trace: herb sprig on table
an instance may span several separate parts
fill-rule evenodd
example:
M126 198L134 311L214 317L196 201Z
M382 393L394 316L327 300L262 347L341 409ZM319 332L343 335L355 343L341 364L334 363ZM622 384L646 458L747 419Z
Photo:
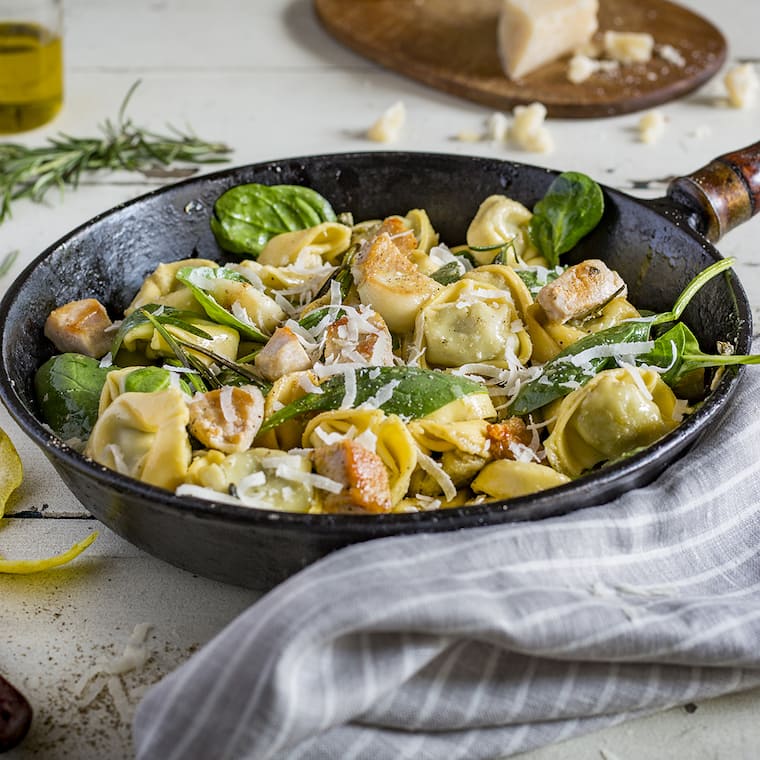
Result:
M210 142L168 126L169 134L160 134L135 125L126 115L126 107L139 82L131 86L122 103L115 122L108 119L98 127L102 135L93 137L76 137L62 133L48 139L46 146L30 147L15 143L0 143L0 223L10 214L12 201L25 197L40 203L52 187L63 191L66 186L76 187L85 173L102 170L135 171L150 176L185 176L198 170L194 168L175 170L166 169L172 164L206 164L226 161L230 148L222 143Z

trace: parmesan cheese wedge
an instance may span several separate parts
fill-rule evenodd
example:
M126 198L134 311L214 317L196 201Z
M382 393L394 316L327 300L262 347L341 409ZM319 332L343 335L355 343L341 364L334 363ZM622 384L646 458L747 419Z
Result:
M502 67L509 78L517 80L543 65L559 58L587 44L598 27L597 15L598 9L598 0L503 0L500 10L498 26L498 46Z

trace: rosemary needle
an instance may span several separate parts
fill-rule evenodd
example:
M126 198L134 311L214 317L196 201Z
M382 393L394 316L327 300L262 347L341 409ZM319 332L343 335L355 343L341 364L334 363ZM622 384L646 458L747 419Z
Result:
M207 142L193 135L168 127L170 134L159 134L137 126L125 114L127 105L138 84L139 79L129 89L122 103L115 123L108 119L98 127L102 134L96 137L76 137L61 133L47 140L47 145L33 148L14 143L0 143L0 223L10 214L13 200L25 197L40 203L49 189L56 187L62 191L67 186L76 187L83 173L101 170L124 170L156 175L160 169L174 163L202 164L224 162L231 149L222 143ZM164 170L166 177L174 175Z
M12 250L5 255L0 262L0 277L5 276L9 272L15 261L19 253L19 250Z

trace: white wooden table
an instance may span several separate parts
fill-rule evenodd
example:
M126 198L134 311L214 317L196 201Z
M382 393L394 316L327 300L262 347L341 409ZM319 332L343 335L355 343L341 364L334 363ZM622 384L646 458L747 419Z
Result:
M308 0L131 0L67 0L65 12L65 107L52 124L17 138L32 145L59 130L75 135L90 134L105 117L113 117L132 82L142 80L128 111L137 123L160 130L167 123L191 127L200 136L230 144L235 164L304 154L386 148L363 137L367 128L393 101L405 102L408 124L394 148L476 154L586 172L603 183L645 198L663 195L668 176L690 172L720 154L760 139L760 106L748 111L722 106L720 76L694 95L662 107L669 124L662 140L651 146L637 141L638 114L597 121L549 121L557 148L549 155L528 154L489 142L467 143L455 140L456 134L481 130L490 110L434 91L387 71L345 50L322 30ZM87 553L66 569L31 576L0 576L0 671L26 694L36 711L32 731L10 758L130 758L130 711L143 688L174 668L258 597L255 592L213 582L174 568L134 548L91 519L3 408L0 423L19 449L25 468L25 482L13 497L0 530L0 552L8 557L33 557L59 552L97 528L101 535ZM757 756L759 691L701 703L696 711L675 710L525 755L532 760L555 758L747 758ZM0 257L14 248L21 252L11 272L0 281L2 291L19 271L51 242L98 212L152 189L158 183L136 176L87 177L78 190L51 196L46 206L17 202L11 219L0 226ZM688 4L720 26L730 43L729 62L758 58L756 32L760 24L760 5L754 0L691 0ZM152 657L144 668L121 678L127 703L87 678L99 658L121 654L136 624L150 623L147 644ZM735 256L757 320L760 304L757 247L760 219L730 233L720 245L723 254Z

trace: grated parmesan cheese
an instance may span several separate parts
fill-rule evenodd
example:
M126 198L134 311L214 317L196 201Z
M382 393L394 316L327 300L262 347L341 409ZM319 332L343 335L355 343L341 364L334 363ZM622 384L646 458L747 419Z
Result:
M280 478L306 484L318 489L337 494L343 490L343 484L321 475L305 472L297 468L282 464L277 466L275 473Z
M638 355L646 353L652 350L654 346L654 341L642 341L635 342L608 344L603 344L591 347L574 355L568 355L561 358L563 362L576 366L583 369L591 369L590 362L595 359L603 358L634 357Z
M97 658L95 666L83 674L73 689L80 707L84 708L97 698L100 693L106 688L122 721L130 724L134 706L127 696L121 678L126 673L143 668L150 657L146 642L148 633L153 625L146 623L140 623L135 626L121 655L109 658L104 656Z
M432 458L418 449L417 454L417 461L421 468L434 479L441 488L446 499L450 501L455 498L457 493L456 488L452 480L442 467Z
M355 367L353 365L343 371L345 382L345 393L340 408L343 409L349 409L353 408L356 398L357 388Z
M636 385L643 397L649 401L653 400L652 393L646 385L641 375L640 369L633 365L625 362L621 362L620 365L630 376Z
M227 385L222 387L219 395L220 407L224 420L229 423L233 423L236 421L237 417L236 409L232 399L233 390L232 386Z
M399 380L392 380L378 389L377 393L373 396L369 397L366 401L361 404L360 408L367 408L378 409L384 404L390 401L396 388L400 385L401 381Z

